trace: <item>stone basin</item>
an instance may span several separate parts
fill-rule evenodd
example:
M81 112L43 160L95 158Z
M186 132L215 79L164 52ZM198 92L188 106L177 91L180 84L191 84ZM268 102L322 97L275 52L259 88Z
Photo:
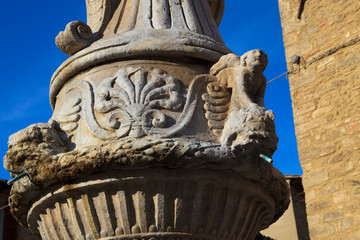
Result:
M132 239L211 239L215 240L246 239L253 239L258 231L267 227L274 220L275 206L275 200L260 185L243 178L235 173L231 174L224 172L198 169L170 169L154 168L150 169L127 170L102 173L84 177L70 184L52 186L42 197L35 201L28 213L28 221L30 229L40 235L44 240L71 239L105 239L109 240Z

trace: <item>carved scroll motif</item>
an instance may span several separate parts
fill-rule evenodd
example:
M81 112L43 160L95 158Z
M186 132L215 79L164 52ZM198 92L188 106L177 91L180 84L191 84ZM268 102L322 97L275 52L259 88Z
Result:
M74 21L69 23L68 23L64 31L61 31L57 36L55 40L55 42L59 49L66 54L70 56L87 47L91 44L93 36L93 34L91 28L86 24L80 21Z
M61 115L56 116L56 121L60 124L60 128L65 132L66 132L71 140L73 136L74 131L78 128L78 120L79 122L81 116L80 113L81 109L80 102L81 104L81 99L79 98L68 110L68 111Z
M70 141L73 140L73 139L76 134L76 130L78 129L79 123L78 123L81 118L82 104L82 99L76 92L77 89L78 91L78 87L72 86L68 86L68 87L64 89L65 94L73 97L69 97L69 102L62 104L64 106L60 106L61 110L62 111L55 111L53 117L52 115L51 121L55 121L56 122L60 125L60 129L67 134L68 137Z
M202 99L205 101L204 108L206 112L205 116L208 121L208 125L215 135L220 138L221 137L225 122L225 120L227 117L230 104L230 97L231 95L228 89L223 86L217 82L211 82L207 87L207 93L202 95Z
M156 69L150 68L146 69L141 67L137 68L129 67L118 71L116 76L102 80L96 88L90 83L86 81L80 80L75 81L64 90L66 95L75 90L82 92L80 98L74 98L75 103L62 115L54 115L54 119L61 124L61 128L69 134L76 130L80 116L80 111L87 128L94 137L105 140L121 138L126 136L137 137L141 137L145 135L157 135L161 137L170 137L184 130L192 118L197 103L199 91L208 80L207 76L203 75L196 77L189 86L185 104L183 102L183 98L180 93L180 86L178 80L160 69ZM179 116L175 123L168 123L168 117L166 111L174 112ZM106 118L106 121L99 121L99 117ZM181 113L177 112L182 109Z

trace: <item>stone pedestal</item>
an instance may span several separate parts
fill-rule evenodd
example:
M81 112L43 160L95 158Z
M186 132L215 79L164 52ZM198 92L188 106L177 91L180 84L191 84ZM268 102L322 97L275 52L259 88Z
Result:
M274 153L278 139L275 133L274 114L263 107L266 82L263 72L267 64L267 56L260 50L252 50L239 57L226 48L217 29L222 15L224 0L137 0L127 1L105 0L87 0L88 24L72 21L55 40L60 49L71 56L54 74L50 88L50 100L54 113L48 123L34 124L10 137L4 166L15 175L25 170L29 175L15 183L10 198L11 211L20 223L26 226L43 239L152 239L212 239L216 240L253 239L258 231L267 227L281 216L289 202L289 191L284 176L258 155L264 154L270 157Z

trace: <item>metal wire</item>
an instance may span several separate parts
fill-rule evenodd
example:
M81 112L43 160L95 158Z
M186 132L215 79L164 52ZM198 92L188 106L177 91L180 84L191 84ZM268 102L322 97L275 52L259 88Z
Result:
M274 78L267 82L268 83L270 83L285 75L289 73L289 71L285 72L282 74Z
M295 70L289 71L283 73L267 82L268 83L270 83L276 80L285 75L286 75L298 72L302 69L304 68L305 69L314 63L319 61L326 57L327 57L337 52L342 49L353 45L359 42L360 42L360 37L356 37L345 43L330 49L323 53L313 58L307 62L303 59L304 63L302 65L304 66L299 66L299 68Z
M6 205L0 208L0 210L2 210L10 206L9 204L7 205Z

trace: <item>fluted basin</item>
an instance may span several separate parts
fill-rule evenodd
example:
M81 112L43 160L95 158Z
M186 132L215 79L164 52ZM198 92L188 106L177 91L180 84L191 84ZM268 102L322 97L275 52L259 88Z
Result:
M121 239L224 239L253 239L256 233L271 223L274 215L275 205L274 199L258 185L235 174L205 170L156 169L147 170L134 170L103 173L83 178L71 184L53 186L47 194L35 202L29 212L28 217L29 227L36 232L40 232L43 240L50 239L106 239L110 240Z

